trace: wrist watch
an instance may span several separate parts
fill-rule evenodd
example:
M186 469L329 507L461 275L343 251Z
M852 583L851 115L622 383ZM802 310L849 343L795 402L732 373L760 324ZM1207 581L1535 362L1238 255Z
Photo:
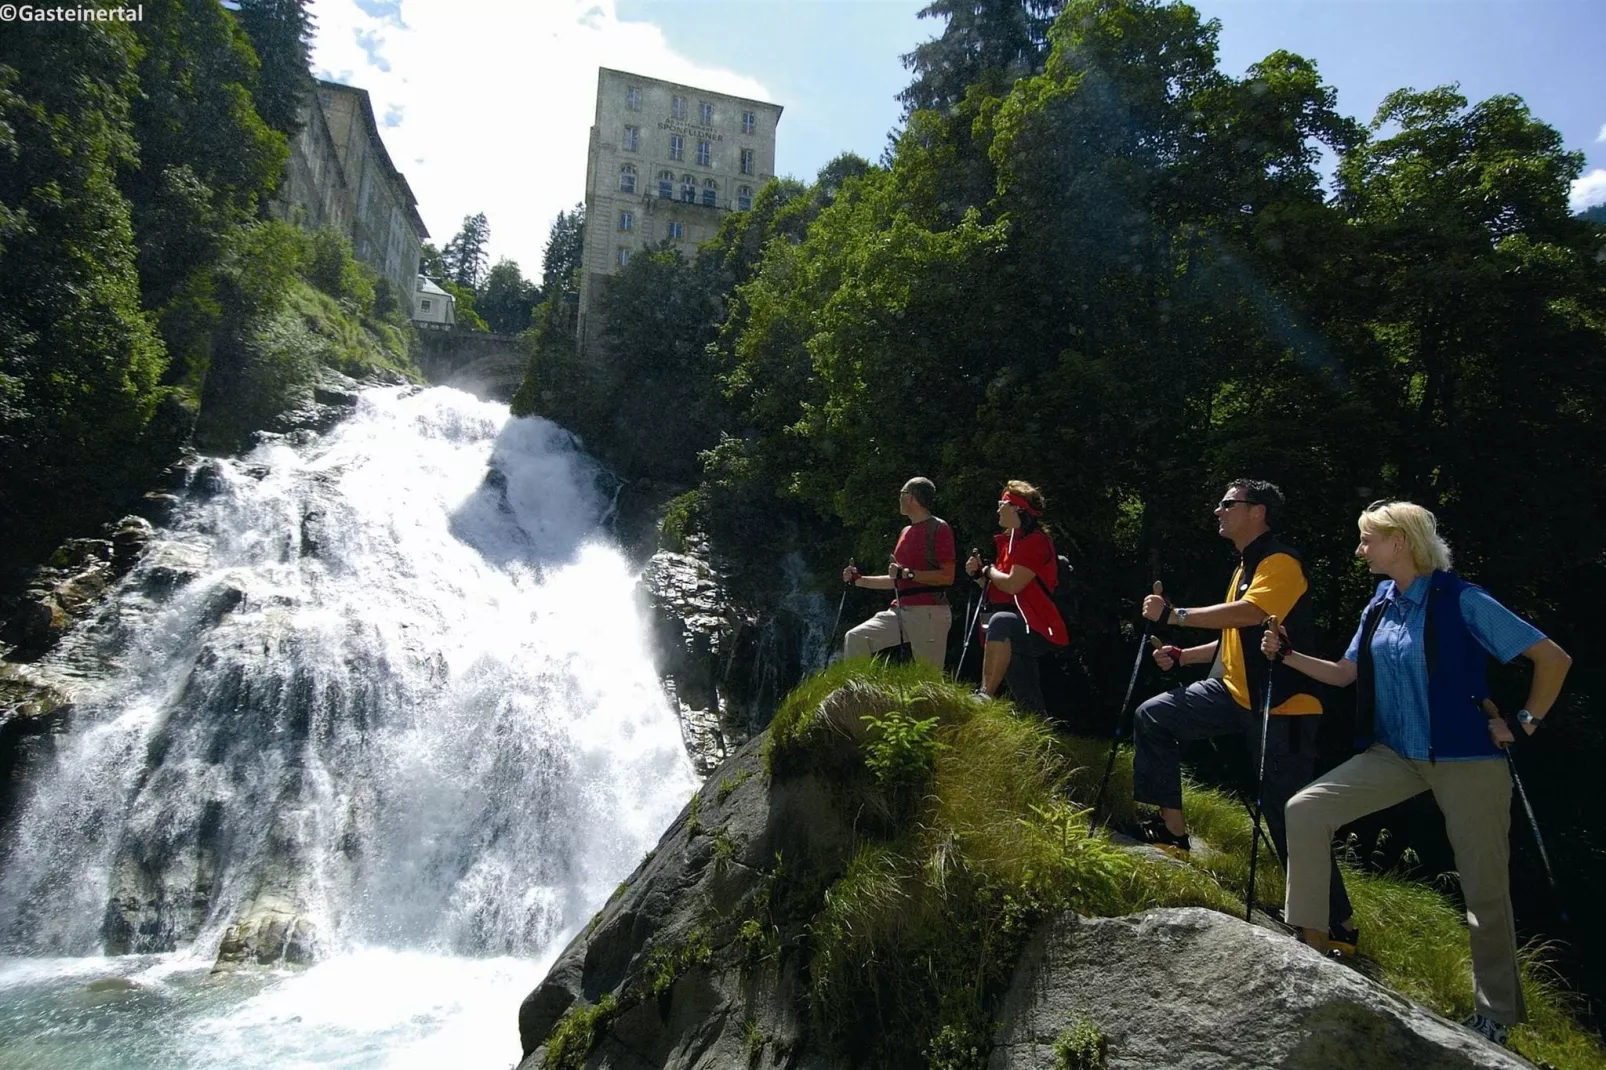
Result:
M1526 729L1538 727L1541 719L1535 717L1528 709L1524 708L1518 711L1516 715L1516 719L1520 725Z
M1176 617L1177 623L1186 627L1189 610L1186 608L1175 608L1173 611Z

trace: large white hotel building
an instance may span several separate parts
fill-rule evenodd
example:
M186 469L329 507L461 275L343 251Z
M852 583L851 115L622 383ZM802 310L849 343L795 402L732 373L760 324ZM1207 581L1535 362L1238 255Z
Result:
M594 126L590 130L585 202L586 220L579 300L578 339L582 352L586 348L588 322L603 279L625 265L634 253L667 240L684 245L689 256L697 244L714 236L726 211L749 209L758 190L773 177L777 127L783 107L605 68L599 70Z

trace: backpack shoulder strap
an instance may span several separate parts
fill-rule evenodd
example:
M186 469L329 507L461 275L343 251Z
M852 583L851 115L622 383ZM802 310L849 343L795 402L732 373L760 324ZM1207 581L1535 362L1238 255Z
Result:
M945 522L934 515L928 515L923 525L925 529L925 549L927 570L935 570L938 566L935 549L937 526Z

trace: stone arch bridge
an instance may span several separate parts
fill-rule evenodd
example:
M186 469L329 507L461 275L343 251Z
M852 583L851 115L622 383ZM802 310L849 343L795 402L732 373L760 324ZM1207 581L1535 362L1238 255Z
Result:
M430 383L458 388L487 400L510 401L521 382L529 362L528 348L517 335L450 329L446 330L421 330L422 348L418 363Z

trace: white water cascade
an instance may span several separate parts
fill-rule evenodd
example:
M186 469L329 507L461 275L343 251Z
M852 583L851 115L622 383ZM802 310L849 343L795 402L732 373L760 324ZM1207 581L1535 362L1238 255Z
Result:
M375 389L326 436L267 443L239 460L208 462L175 519L94 622L69 636L37 672L69 683L77 698L69 730L36 765L0 844L0 1065L8 1067L507 1067L517 1060L516 1008L564 944L651 847L696 786L676 722L655 675L628 564L597 527L609 503L596 467L560 428L450 390ZM219 953L247 963L213 975Z

